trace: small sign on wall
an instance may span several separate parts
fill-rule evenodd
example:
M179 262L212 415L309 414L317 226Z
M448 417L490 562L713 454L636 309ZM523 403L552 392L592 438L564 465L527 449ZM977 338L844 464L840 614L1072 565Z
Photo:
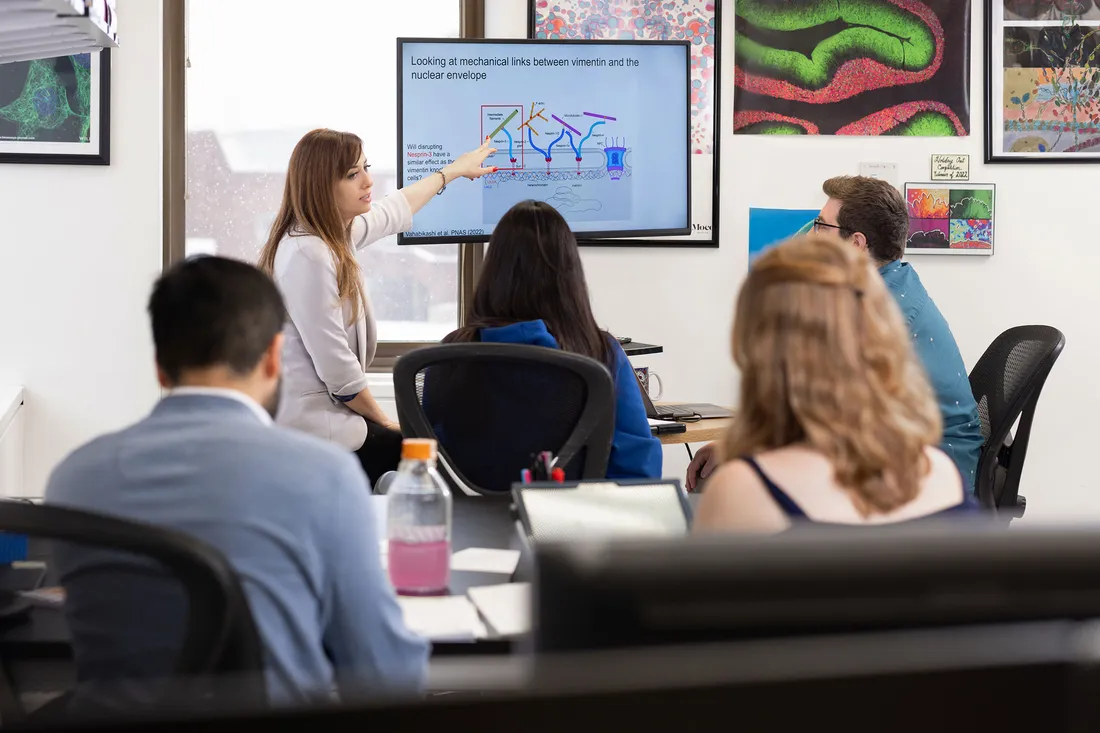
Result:
M860 162L859 174L862 176L884 180L896 188L899 188L898 173L897 163L893 162Z
M968 181L970 176L969 170L970 166L969 161L970 156L963 154L934 154L931 158L931 181Z

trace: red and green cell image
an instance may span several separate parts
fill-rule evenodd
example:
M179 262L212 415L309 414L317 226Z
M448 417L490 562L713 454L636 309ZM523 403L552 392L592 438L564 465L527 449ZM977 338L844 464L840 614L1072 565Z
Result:
M736 0L734 131L739 134L962 136L969 135L970 0Z

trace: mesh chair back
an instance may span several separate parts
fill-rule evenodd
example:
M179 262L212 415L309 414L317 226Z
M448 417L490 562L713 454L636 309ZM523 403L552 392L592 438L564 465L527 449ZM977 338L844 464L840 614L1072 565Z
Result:
M28 535L33 546L48 547L51 581L65 590L65 619L71 637L78 678L77 688L65 697L65 706L51 705L50 717L68 715L76 718L143 714L141 710L188 711L201 707L219 710L256 709L268 704L263 674L263 649L246 597L235 572L219 551L189 536L169 529L75 509L0 500L0 531ZM35 613L58 613L44 609Z
M456 490L505 497L523 469L530 467L534 454L550 450L571 479L604 477L609 456L614 419L614 386L607 368L593 359L548 348L524 345L471 343L442 345L418 350L400 358L395 367L395 391L399 418L406 435L437 439L443 463Z
M677 481L649 484L590 483L560 488L541 485L514 489L514 495L525 532L532 542L568 542L577 540L685 536L690 527L690 509Z
M1046 379L1065 345L1065 337L1057 328L1041 325L1012 327L999 335L989 346L968 376L977 405L985 441L980 458L976 488L979 500L988 508L1016 507L1019 480L1035 407ZM998 468L1008 469L1008 456L1002 449L1017 418L1020 422L1018 433L1012 441L1011 472L1000 480L996 477Z

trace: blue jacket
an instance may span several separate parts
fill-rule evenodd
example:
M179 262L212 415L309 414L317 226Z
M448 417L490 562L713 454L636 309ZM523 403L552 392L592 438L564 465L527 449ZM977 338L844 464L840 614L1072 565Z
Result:
M606 478L616 479L637 478L659 478L662 474L663 451L659 440L652 435L641 396L639 386L628 358L619 343L613 341L614 364L611 370L616 392L615 425ZM481 329L480 335L483 342L526 344L558 349L560 345L541 319L517 323L502 327Z
M911 333L916 354L923 365L940 407L943 425L941 449L956 463L967 487L973 491L980 452L984 442L980 420L964 362L949 326L913 268L907 262L895 261L880 268L881 275L900 308Z

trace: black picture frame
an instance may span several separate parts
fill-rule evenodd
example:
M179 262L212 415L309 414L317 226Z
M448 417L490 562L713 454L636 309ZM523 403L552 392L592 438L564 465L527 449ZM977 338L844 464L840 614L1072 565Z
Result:
M720 225L720 141L722 136L721 117L721 65L722 43L722 0L714 1L714 48L712 93L713 107L711 183L712 190L709 238L697 238L685 239L640 237L616 239L577 239L580 246L606 247L660 247L683 248L715 248L719 247ZM528 0L527 35L529 39L536 39L536 0ZM692 228L709 225L699 222L691 222ZM693 198L704 193L694 192Z
M1100 162L1100 146L1095 154L1054 152L1037 154L1014 154L995 149L995 127L997 123L1003 124L1003 117L997 113L1001 106L994 98L994 74L1004 74L1004 48L994 48L996 32L995 21L998 13L1004 14L1004 0L983 0L983 40L985 60L984 69L984 163L993 164L1084 164ZM1051 20L1051 26L1064 25L1064 20Z
M94 77L99 88L98 93L99 104L98 115L95 119L99 127L98 146L87 146L97 148L86 152L58 153L36 152L0 152L0 164L43 164L66 165L90 165L105 166L110 165L111 54L110 49L104 49L98 52L99 62L98 74Z

